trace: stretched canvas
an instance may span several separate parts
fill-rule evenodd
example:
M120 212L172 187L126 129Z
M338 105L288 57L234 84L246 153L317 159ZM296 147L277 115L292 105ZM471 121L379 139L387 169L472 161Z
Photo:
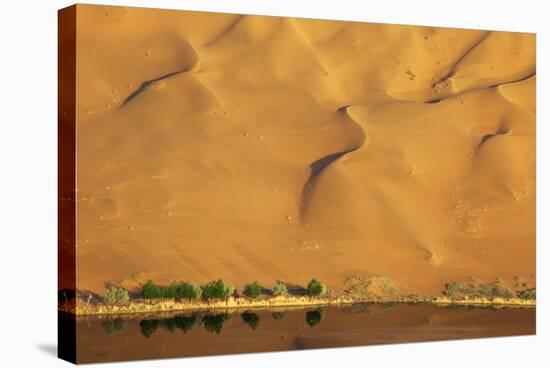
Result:
M508 32L90 5L76 5L59 11L59 357L77 363L334 347L535 334L535 213L536 47L534 34Z

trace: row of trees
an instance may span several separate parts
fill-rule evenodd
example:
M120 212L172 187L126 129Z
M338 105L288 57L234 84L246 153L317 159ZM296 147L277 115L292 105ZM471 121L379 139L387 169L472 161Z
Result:
M145 284L143 288L143 295L145 299L202 299L210 300L219 299L226 299L235 294L235 290L234 286L220 279L215 281L210 282L203 286L192 284L187 282L173 283L168 286L155 285L151 280ZM314 278L308 283L307 290L307 295L312 296L320 296L326 294L327 290L327 286ZM248 298L255 299L264 293L264 289L257 281L244 286L242 294ZM288 291L287 286L281 282L277 282L271 291L272 295L277 296L287 295Z
M207 300L226 299L235 294L235 287L221 279L207 283L208 284L202 286L186 282L174 282L167 286L154 284L151 280L144 285L142 290L144 299L148 300L161 299L183 299L192 300L203 299ZM129 294L127 290L116 286L110 286L104 297L104 301L109 304L124 302L129 300ZM248 298L255 299L269 290L264 289L257 281L244 286L242 294ZM306 293L310 296L321 296L327 293L327 286L314 278L307 285ZM275 296L282 296L288 294L288 288L283 282L277 282L270 293Z
M173 298L182 299L199 299L203 296L204 290L199 286L187 282L173 283L168 286L162 286L154 284L152 281L148 281L143 287L143 295L144 299L175 299Z

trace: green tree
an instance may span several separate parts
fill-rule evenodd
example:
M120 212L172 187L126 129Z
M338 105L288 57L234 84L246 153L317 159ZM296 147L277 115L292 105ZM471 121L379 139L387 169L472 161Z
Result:
M327 290L327 289L326 285L315 279L313 279L308 283L307 288L307 294L310 296L320 296L326 294Z
M176 293L176 297L180 299L200 299L202 295L202 290L200 286L196 285L186 282L182 282L177 286Z
M210 282L203 287L203 291L202 296L205 299L225 299L233 295L235 288L231 285L225 283L222 279L218 279L220 280Z
M517 294L519 298L529 300L536 300L536 289L534 288L530 288L532 289L528 289L520 291Z
M258 282L253 282L255 283L245 285L243 292L244 295L246 296L254 299L259 297L260 296L262 292L262 288Z
M105 303L112 304L123 302L125 302L129 300L129 294L127 290L126 289L114 286L109 286L108 290L103 299Z
M287 288L285 284L281 282L277 282L274 287L273 290L273 295L277 296L286 295L288 292Z
M150 279L143 287L143 295L144 299L158 299L163 297L164 295L163 289L159 286L154 284Z
M178 284L174 282L172 282L168 287L164 288L163 293L163 298L173 299L177 297L177 292Z

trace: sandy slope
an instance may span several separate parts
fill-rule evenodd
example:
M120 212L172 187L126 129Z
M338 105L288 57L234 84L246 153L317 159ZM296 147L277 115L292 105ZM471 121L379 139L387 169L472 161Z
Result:
M78 233L77 240L78 288L103 292L104 281L135 285L133 279L152 278L162 283L176 278L202 282L222 276L238 286L255 279L271 287L276 279L302 284L314 276L339 289L347 276L360 274L389 276L403 292L439 293L444 282L472 276L487 280L502 276L513 287L512 277L535 275L535 36L529 34L170 11L78 5L78 95L77 118Z

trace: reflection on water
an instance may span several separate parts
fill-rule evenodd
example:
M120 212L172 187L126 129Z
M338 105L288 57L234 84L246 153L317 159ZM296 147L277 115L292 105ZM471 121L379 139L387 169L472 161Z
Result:
M144 315L96 316L75 317L60 313L59 326L67 333L59 334L65 346L73 346L76 339L76 359L80 363L171 357L334 347L484 337L535 334L535 309L491 308L474 307L394 304L390 305L357 304L345 307L330 307L307 309L229 311L223 312L165 313ZM69 349L66 355L75 354Z
M245 312L241 314L242 321L246 324L249 325L252 330L255 330L258 326L260 319L259 315L255 313L249 312Z
M181 314L166 318L144 319L139 322L141 335L147 338L151 337L160 327L171 334L178 330L184 333L188 332L195 326L202 325L205 331L220 334L226 321L232 318L232 315L228 313L206 313L201 316L197 313L193 314ZM124 332L129 323L120 317L104 319L101 324L108 335ZM247 325L253 330L257 328L260 322L260 316L256 313L246 311L240 314L242 322ZM318 324L322 320L324 311L323 310L305 311L305 318L308 325L312 327ZM275 312L271 313L272 319L279 320L284 318L286 314L285 312Z
M127 328L129 322L125 320L120 317L117 318L111 319L107 319L102 322L102 325L105 330L106 333L110 335L112 334L124 332Z
M216 334L220 334L222 330L224 323L232 317L228 314L225 313L221 314L209 314L205 315L202 319L202 323L206 331L211 332L215 332Z
M139 324L141 333L144 337L149 338L160 328L161 328L170 333L173 333L179 330L185 333L189 332L195 325L203 325L204 329L209 332L219 334L221 333L224 322L231 318L231 315L226 313L218 313L216 314L207 314L202 316L202 318L195 314L189 315L179 315L169 318L145 319L141 320ZM112 322L105 324L104 325L106 332L111 334L108 330L108 326L112 325Z
M306 312L306 321L309 326L312 327L320 323L324 315L324 311L322 310L313 310L315 311L310 311Z
M286 313L284 312L275 312L271 313L271 315L274 320L281 320L285 317Z

